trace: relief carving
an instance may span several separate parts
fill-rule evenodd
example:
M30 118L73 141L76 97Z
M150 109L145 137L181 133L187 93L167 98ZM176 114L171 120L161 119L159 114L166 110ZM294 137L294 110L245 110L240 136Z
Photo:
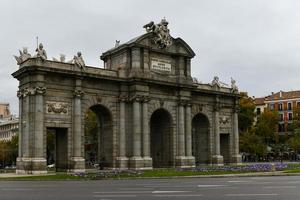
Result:
M46 105L47 113L54 114L68 114L68 107L69 107L68 103L58 102L47 102Z

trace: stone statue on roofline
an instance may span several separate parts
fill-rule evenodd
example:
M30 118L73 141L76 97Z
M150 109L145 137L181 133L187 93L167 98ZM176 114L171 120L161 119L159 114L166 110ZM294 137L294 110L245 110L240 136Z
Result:
M143 28L145 28L147 32L152 32L155 36L154 38L154 42L162 49L167 47L171 45L172 43L172 37L170 36L170 32L168 28L168 23L165 18L163 18L160 23L156 24L152 21L149 23L143 26Z
M43 49L43 45L41 42L36 50L37 53L35 57L40 58L43 60L47 60L47 54L45 49Z
M231 79L231 90L233 93L238 92L238 88L236 84L236 82L232 77Z
M52 57L53 61L60 62L64 62L62 63L66 62L66 56L64 54L60 54L60 58L58 59L54 57L53 58Z
M83 70L85 70L85 63L83 59L82 54L81 52L77 52L77 55L74 56L73 61L75 65L76 66Z
M218 76L214 76L214 77L211 84L213 87L218 86L216 87L221 87L221 82L220 84L219 77Z
M229 85L225 83L220 81L218 76L214 76L214 77L211 84L212 87L219 87L217 88L224 87L229 87Z
M31 54L28 53L27 47L23 47L23 48L22 52L21 50L19 50L19 54L21 55L18 56L14 55L14 57L16 60L18 65L25 61L26 60L30 58L31 58Z

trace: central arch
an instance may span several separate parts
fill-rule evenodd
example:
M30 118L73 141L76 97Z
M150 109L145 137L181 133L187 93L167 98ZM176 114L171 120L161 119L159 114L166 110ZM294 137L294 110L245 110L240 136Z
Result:
M102 105L97 104L90 107L86 113L85 124L85 153L86 167L88 168L95 167L99 165L100 169L105 168L113 168L113 129L112 116L110 112L107 108Z
M202 164L208 164L209 162L209 145L208 147L209 141L209 121L207 117L203 114L199 113L193 117L192 124L192 154L195 158L195 160L196 166Z
M169 112L163 109L157 109L152 115L150 121L150 129L151 145L150 147L151 151L151 155L153 162L153 168L171 167L172 165L172 118Z

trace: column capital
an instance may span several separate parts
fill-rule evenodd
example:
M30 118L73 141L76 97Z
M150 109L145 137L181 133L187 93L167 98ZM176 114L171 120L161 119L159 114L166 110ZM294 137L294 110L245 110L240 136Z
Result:
M44 95L46 92L46 87L38 86L39 87L34 87L32 90L31 95L39 95L37 94L41 95Z
M128 102L129 101L129 97L126 95L120 95L118 98L119 102Z
M46 87L43 87L39 86L37 87L25 88L18 91L17 92L17 97L20 98L24 98L30 95L33 95L31 96L39 94L40 95L44 95L46 92Z
M216 103L213 108L214 112L217 112L221 110L221 105L218 103Z
M240 107L237 105L233 107L233 113L239 113L240 111Z
M133 95L135 96L131 96L129 99L129 101L134 102L141 102L143 100L143 96L139 95Z
M179 100L178 101L178 106L186 106L187 104L187 100L183 100L181 99Z
M85 92L81 90L75 89L77 90L74 90L73 94L75 98L82 98L84 96Z
M145 94L142 98L142 101L145 103L149 102L151 99L152 98L146 95Z

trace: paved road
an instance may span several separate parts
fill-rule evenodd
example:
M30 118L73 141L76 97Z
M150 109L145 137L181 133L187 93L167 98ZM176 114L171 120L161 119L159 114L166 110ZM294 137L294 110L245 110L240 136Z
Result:
M150 200L167 199L178 200L182 199L189 200L248 200L296 200L300 199L300 176L284 176L280 177L246 177L240 178L236 177L232 178L191 178L169 179L127 180L86 181L46 181L42 182L34 181L0 181L0 200L79 200L114 200L121 199Z

